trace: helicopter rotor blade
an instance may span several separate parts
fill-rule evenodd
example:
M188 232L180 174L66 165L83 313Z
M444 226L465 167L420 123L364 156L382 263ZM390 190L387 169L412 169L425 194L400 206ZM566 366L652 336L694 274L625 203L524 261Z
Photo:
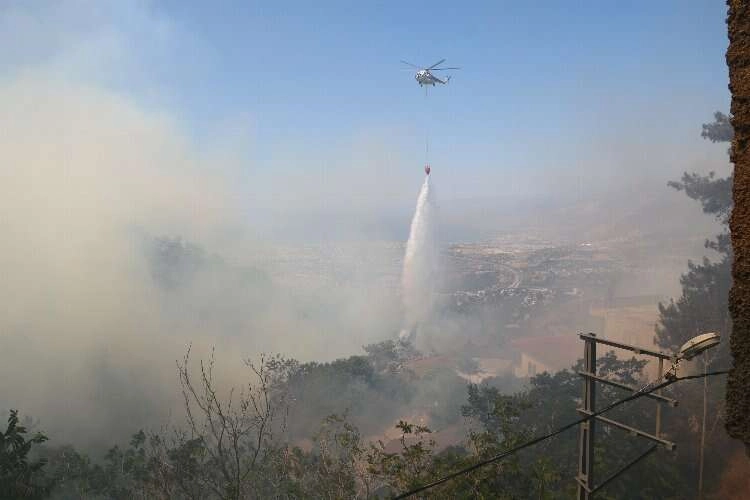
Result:
M400 62L407 65L417 69L423 69L418 66L413 64L406 61L401 60Z
M462 68L456 67L448 67L446 68L434 68L430 69L430 71L434 71L449 70L457 70Z
M444 62L445 62L446 59L441 59L441 60L435 63L426 69L430 69L430 70L434 68Z

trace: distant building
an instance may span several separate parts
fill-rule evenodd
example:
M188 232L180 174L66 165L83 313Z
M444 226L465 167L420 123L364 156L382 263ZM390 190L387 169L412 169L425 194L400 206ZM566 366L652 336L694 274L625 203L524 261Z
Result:
M658 303L667 300L663 297L651 295L612 298L606 301L595 301L591 303L590 316L601 318L603 325L601 329L597 331L602 337L621 342L642 347L659 349L654 340L655 327L659 320ZM650 375L656 375L657 367L655 360L650 359L645 371ZM631 352L620 350L615 350L616 354L623 359L627 359L633 356Z
M576 334L523 338L512 341L511 345L518 353L518 361L514 369L514 373L517 377L521 378L534 376L544 372L552 373L572 367L578 359L582 358L584 345Z
M456 372L458 376L474 384L478 384L487 379L513 373L513 364L511 360L500 358L474 357L473 360L476 364L477 369L475 373L464 373L457 369Z
M421 377L430 371L448 366L449 367L453 367L453 360L447 356L432 356L418 359L410 360L405 363L405 366L417 376Z

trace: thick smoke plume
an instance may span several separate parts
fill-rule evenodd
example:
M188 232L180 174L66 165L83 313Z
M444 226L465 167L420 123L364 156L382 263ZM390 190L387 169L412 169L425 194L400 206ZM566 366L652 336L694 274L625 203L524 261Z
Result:
M372 275L397 258L379 248L336 245L318 250L274 247L251 239L255 217L245 215L232 166L197 147L169 114L149 111L128 98L100 88L55 80L40 70L0 83L2 163L0 167L0 231L4 243L0 247L0 355L0 415L14 407L36 418L56 443L75 442L83 448L124 438L140 427L159 426L173 415L181 415L175 365L191 343L196 357L205 357L215 345L217 359L223 360L217 377L230 383L245 376L239 360L265 352L280 352L300 360L329 359L361 351L361 346L381 339L400 327L398 299Z
M429 319L433 306L433 300L436 283L437 265L438 258L435 233L436 219L434 196L428 174L425 178L419 194L415 211L412 222L404 260L402 279L403 302L405 311L405 323L400 335L401 339L415 340L416 335L421 326Z

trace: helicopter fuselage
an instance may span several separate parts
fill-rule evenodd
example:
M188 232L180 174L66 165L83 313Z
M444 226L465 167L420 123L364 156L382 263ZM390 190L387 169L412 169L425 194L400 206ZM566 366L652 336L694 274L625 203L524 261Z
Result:
M446 59L442 59L431 66L419 66L403 60L400 62L417 70L414 76L419 85L422 86L428 85L434 87L437 82L444 85L448 83L451 77L447 76L444 80L437 77L431 71L437 71L456 70L461 68L453 67L439 67Z
M435 86L435 83L439 83L444 84L445 82L437 78L431 74L429 70L420 70L415 74L415 78L420 85L421 86L428 85Z

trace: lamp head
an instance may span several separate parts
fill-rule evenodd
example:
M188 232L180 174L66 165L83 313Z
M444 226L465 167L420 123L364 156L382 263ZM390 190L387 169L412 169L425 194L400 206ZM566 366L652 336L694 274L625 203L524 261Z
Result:
M689 360L710 348L714 347L720 343L720 335L712 332L699 335L685 342L678 353L678 358L681 359Z

